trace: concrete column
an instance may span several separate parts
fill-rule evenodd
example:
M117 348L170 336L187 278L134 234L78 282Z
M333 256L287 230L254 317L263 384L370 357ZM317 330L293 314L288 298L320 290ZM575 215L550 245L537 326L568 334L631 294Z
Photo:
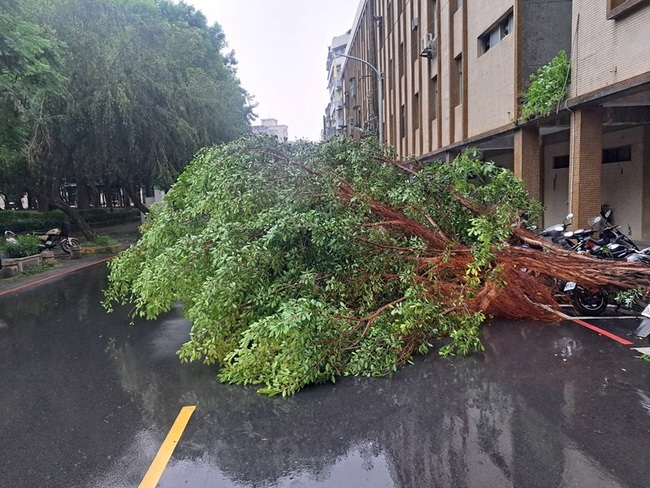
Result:
M600 106L578 109L571 116L571 127L569 181L569 193L570 211L574 214L573 223L573 228L585 227L589 218L599 214L601 202L601 173L603 144L602 139L602 110Z
M538 127L523 127L514 133L514 170L515 176L523 181L524 187L532 198L542 202L542 162L539 132Z
M645 125L644 128L642 158L643 156L642 167L642 176L643 180L642 191L642 227L641 231L642 237L642 241L646 243L650 243L650 125Z

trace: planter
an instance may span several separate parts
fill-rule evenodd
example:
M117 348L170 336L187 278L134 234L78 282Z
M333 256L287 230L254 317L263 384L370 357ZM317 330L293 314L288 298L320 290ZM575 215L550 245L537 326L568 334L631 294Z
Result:
M41 254L18 258L2 258L2 267L1 271L3 277L12 277L41 265L43 261Z
M80 249L83 254L116 254L126 249L129 246L122 244L116 244L109 246L99 246L89 247L85 246Z

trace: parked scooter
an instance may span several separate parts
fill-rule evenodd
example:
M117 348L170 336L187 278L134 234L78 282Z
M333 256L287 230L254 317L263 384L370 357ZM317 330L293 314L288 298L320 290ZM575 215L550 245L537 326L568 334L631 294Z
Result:
M567 228L571 225L573 217L573 213L569 213L564 219L562 223L553 225L545 229L539 233L539 236L549 239L554 243L567 248L571 248L573 245L565 235Z
M586 254L598 259L614 260L650 264L650 248L641 249L627 236L619 230L619 226L609 224L608 219L611 214L611 209L607 208L605 212L600 215L589 220L592 229L583 229L563 234L566 239L577 239L573 249L577 252ZM577 286L573 281L565 284L564 291L570 295L575 309L580 313L591 315L600 315L607 309L608 294L600 289L587 289ZM650 335L650 320L643 328L639 327L639 333L644 333L643 337ZM636 304L633 310L640 311L645 305ZM592 237L597 231L600 235L600 239L596 239ZM646 307L647 312L650 318L650 307Z
M64 253L70 254L72 248L80 245L77 239L70 237L59 228L54 228L47 231L45 234L37 235L42 241L41 247L49 251L58 245Z

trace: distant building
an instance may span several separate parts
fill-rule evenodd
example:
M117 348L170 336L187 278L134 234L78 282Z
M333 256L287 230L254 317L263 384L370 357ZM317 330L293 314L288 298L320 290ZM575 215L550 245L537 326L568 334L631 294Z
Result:
M328 83L328 90L330 98L324 117L323 135L323 139L328 139L342 134L344 130L343 99L343 84L341 67L345 58L337 55L345 53L351 30L340 36L333 38L332 43L329 49L327 61Z
M252 130L254 134L269 134L277 137L279 141L284 142L288 141L288 127L285 125L278 125L277 119L267 118L269 119L261 119L261 125L252 126Z

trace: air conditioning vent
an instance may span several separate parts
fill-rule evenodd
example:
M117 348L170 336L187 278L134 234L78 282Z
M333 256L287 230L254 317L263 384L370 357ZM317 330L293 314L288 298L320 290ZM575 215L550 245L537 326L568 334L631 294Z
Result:
M437 55L437 39L433 34L429 33L425 33L421 39L421 51L420 55L427 58L431 59Z

